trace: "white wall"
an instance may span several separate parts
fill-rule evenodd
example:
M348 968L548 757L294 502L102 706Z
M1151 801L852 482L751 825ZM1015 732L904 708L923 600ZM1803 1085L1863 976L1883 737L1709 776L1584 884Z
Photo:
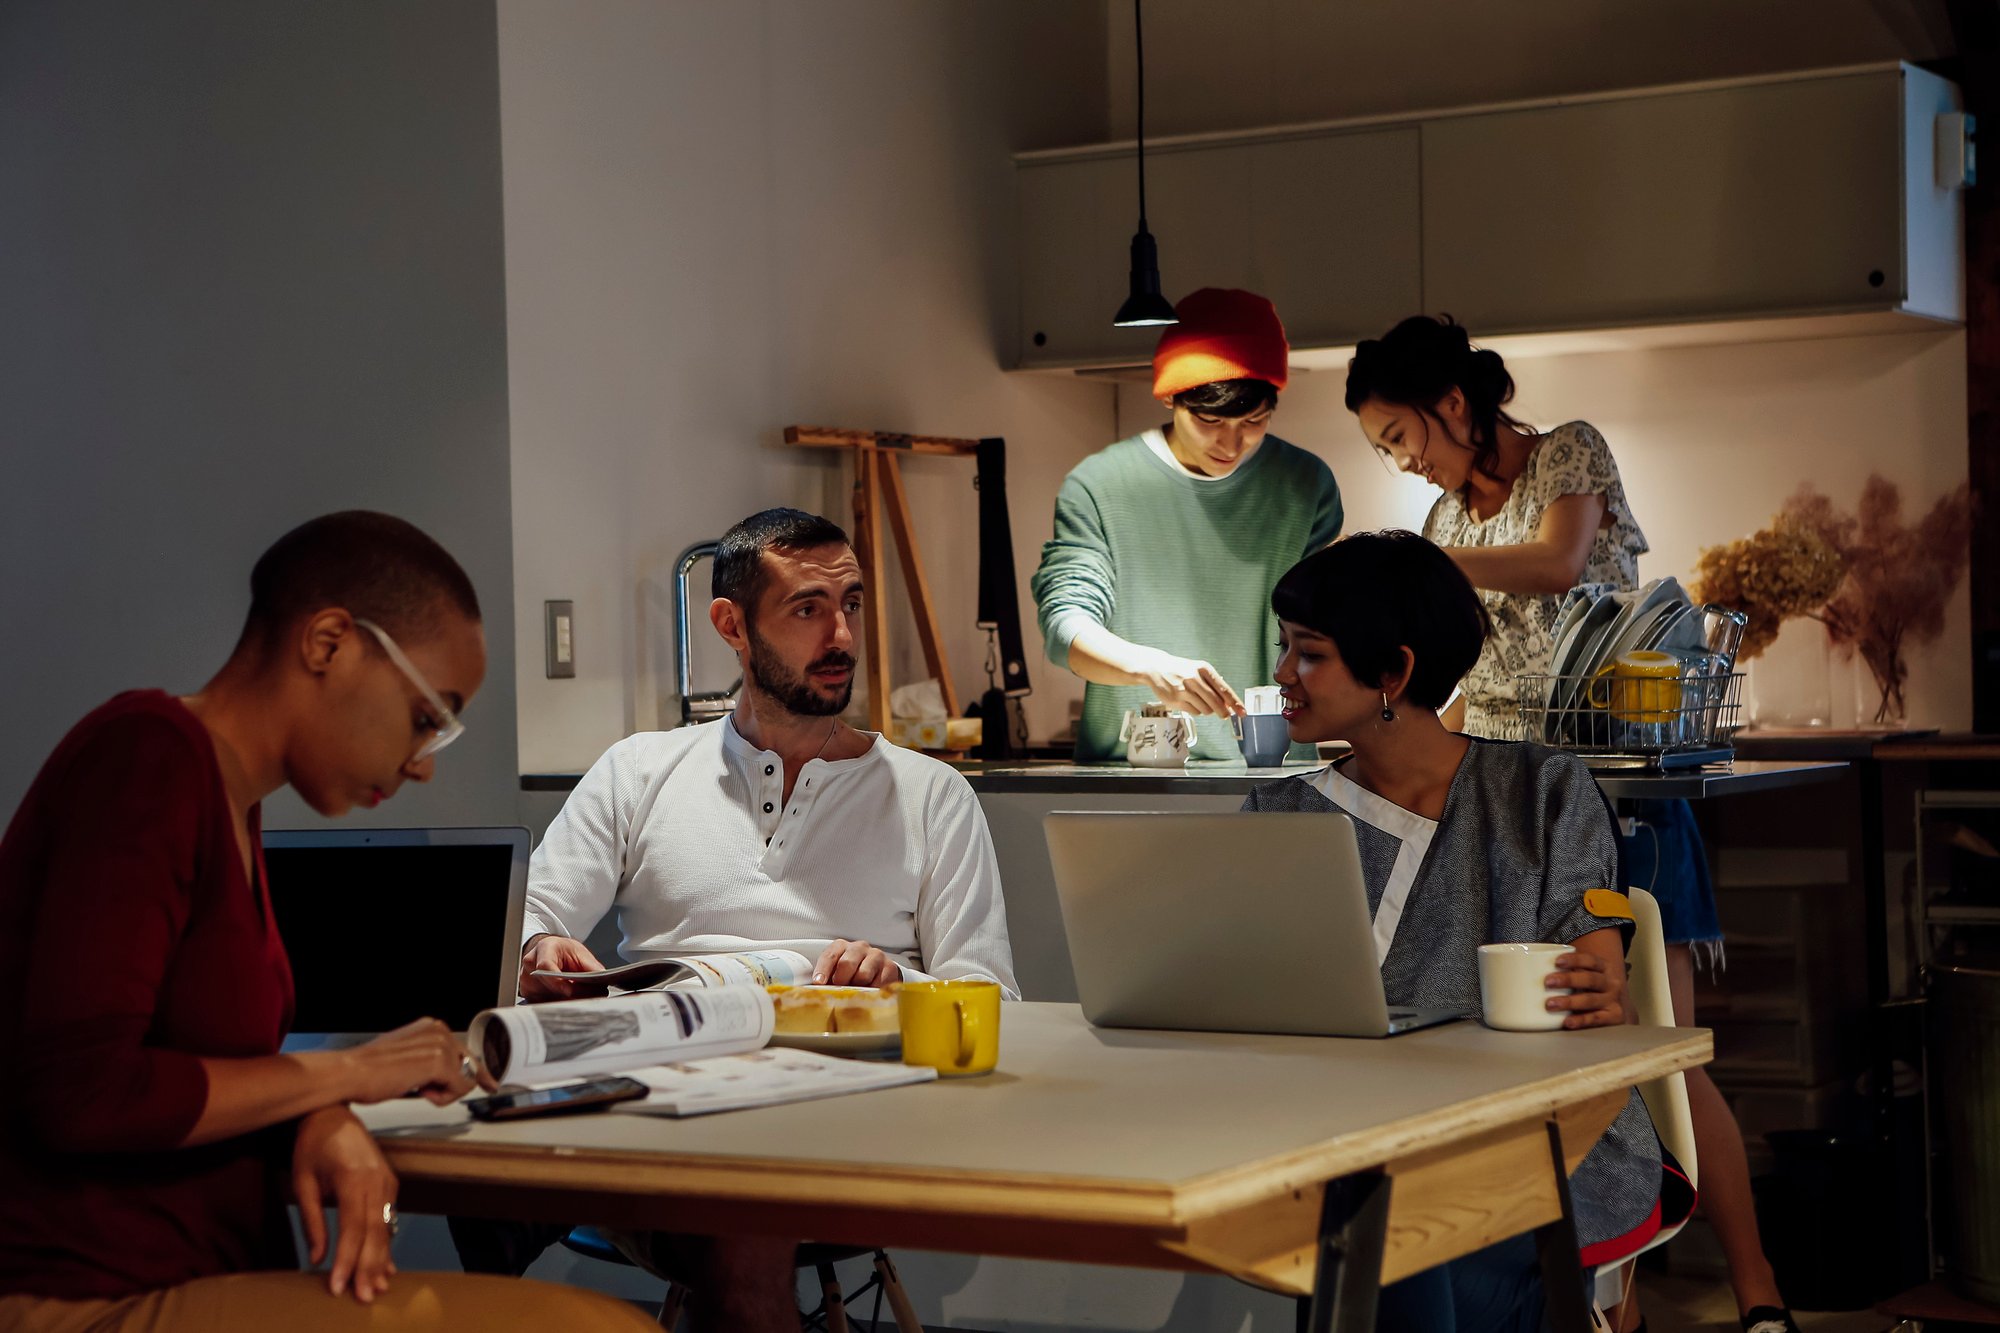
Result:
M1024 622L1033 625L1025 589L1064 459L1112 438L1113 392L1098 383L1002 375L996 350L1013 336L1012 150L1103 136L1103 13L1055 0L947 5L901 0L822 6L774 0L726 5L609 0L566 6L503 0L499 7L511 384L520 756L523 771L578 769L627 732L678 719L667 649L671 562L680 549L767 505L791 502L848 522L845 461L782 447L782 427L803 423L1009 439ZM961 694L983 689L983 638L972 629L977 574L970 464L915 458L907 465L919 536ZM543 679L542 601L576 600L578 673L574 680ZM895 623L895 681L924 675L906 616ZM729 665L698 620L705 657L696 688L727 685ZM697 571L698 606L706 607L707 565Z
M351 506L384 509L415 520L457 554L478 587L495 652L463 740L440 760L438 779L354 823L509 823L516 809L505 342L495 30L491 6L474 0L363 0L274 11L256 0L105 0L85 6L41 0L0 6L0 454L0 615L11 648L0 660L0 819L10 813L49 750L77 718L119 689L197 689L228 655L247 608L250 565L279 534L311 515ZM267 828L310 821L303 804L283 793L264 812Z
M1870 472L1879 472L1902 487L1909 522L1965 478L1967 451L1963 333L1911 333L1821 340L1509 359L1517 383L1516 416L1542 428L1582 418L1601 428L1610 444L1651 553L1641 560L1641 577L1689 576L1701 549L1755 532L1806 481L1851 511ZM1418 480L1392 473L1369 451L1343 402L1344 372L1322 371L1297 375L1282 400L1276 432L1326 459L1341 484L1349 532L1392 526L1418 528L1437 492ZM1969 596L1962 582L1950 604L1945 633L1937 642L1912 650L1908 703L1911 723L1960 729L1970 726ZM1121 390L1121 430L1135 430L1163 416L1139 385ZM1841 667L1834 723L1853 724L1853 695Z

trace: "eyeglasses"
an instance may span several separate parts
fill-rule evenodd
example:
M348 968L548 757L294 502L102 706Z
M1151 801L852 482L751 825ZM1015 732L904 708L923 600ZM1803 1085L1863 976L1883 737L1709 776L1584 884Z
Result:
M463 723L406 656L385 630L369 620L356 618L355 623L370 632L380 644L391 661L420 692L436 716L437 732L419 747L409 762L418 763L435 755L462 735L464 731Z

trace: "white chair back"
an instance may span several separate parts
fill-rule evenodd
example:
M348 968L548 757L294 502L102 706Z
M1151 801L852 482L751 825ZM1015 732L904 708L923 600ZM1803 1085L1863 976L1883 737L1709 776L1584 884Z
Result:
M1653 1026L1674 1026L1674 1021L1661 914L1656 899L1644 889L1629 889L1636 929L1628 954L1630 969L1628 992L1640 1023ZM1677 1072L1641 1085L1640 1091L1661 1142L1682 1166L1691 1182L1699 1186L1697 1152L1685 1076Z
M1654 897L1644 889L1628 889L1636 927L1628 951L1628 998L1641 1025L1674 1026L1674 1018L1661 912ZM1676 1072L1638 1087L1660 1141L1685 1170L1690 1182L1698 1185L1697 1151L1685 1074ZM1598 1270L1595 1281L1598 1327L1608 1329L1611 1325L1601 1312L1620 1304L1629 1288L1636 1254ZM1637 1253L1665 1244L1681 1227L1664 1228Z

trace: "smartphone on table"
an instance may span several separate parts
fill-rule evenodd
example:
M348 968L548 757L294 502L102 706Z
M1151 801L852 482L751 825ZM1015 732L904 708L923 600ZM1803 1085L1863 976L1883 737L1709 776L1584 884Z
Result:
M532 1116L567 1113L605 1107L615 1103L644 1097L649 1090L645 1084L627 1077L603 1077L549 1088L506 1092L468 1099L463 1103L473 1117L484 1121L507 1120Z

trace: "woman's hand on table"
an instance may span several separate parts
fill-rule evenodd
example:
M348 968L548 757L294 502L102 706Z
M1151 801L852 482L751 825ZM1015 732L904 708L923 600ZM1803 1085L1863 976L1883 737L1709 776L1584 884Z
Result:
M1615 963L1599 954L1579 947L1557 958L1555 971L1549 974L1545 983L1550 989L1569 989L1572 994L1549 997L1545 1005L1552 1011L1568 1011L1563 1023L1565 1030L1622 1024L1628 1021L1625 972L1622 960Z
M1160 700L1193 715L1231 716L1245 712L1238 696L1212 665L1204 661L1179 657L1154 649L1146 649L1129 668L1137 681L1151 689Z
M903 978L900 965L883 951L864 942L838 939L831 942L814 963L812 978L813 984L848 985L882 987L899 981Z
M578 972L605 970L603 965L582 942L572 938L546 933L531 938L523 953L518 989L522 1000L531 1003L604 995L608 988L587 983L532 975L538 970Z
M336 1106L314 1112L300 1119L295 1140L292 1184L308 1242L310 1265L317 1266L327 1257L329 1247L325 1208L330 1205L338 1209L338 1236L328 1274L328 1292L338 1297L351 1288L355 1299L366 1305L384 1290L396 1270L391 1251L398 1180L365 1127L347 1106Z
M477 1087L493 1090L495 1082L442 1022L426 1017L340 1054L345 1058L346 1100L366 1104L417 1094L440 1106L450 1104Z

